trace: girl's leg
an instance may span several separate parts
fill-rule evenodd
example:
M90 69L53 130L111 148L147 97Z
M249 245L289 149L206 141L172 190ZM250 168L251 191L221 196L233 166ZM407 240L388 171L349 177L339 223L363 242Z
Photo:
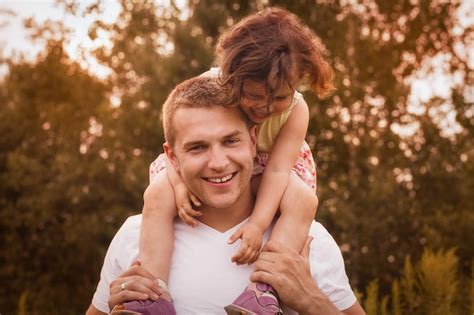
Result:
M305 240L307 238L310 226L314 218L318 204L318 199L316 195L316 170L314 161L309 147L305 142L301 148L300 155L293 170L297 175L291 173L287 187L281 201L279 210L280 216L274 226L269 240L277 241L300 252ZM256 313L276 313L280 310L276 292L270 285L263 283L251 283L237 299L231 304L225 307L228 314L241 314L250 311ZM253 195L257 195L261 177L268 160L268 153L259 153L256 158L254 165L254 170L251 183Z
M316 195L317 180L316 167L311 150L308 144L304 142L289 178L287 189L282 197L279 210L280 216L273 228L270 240L278 241L289 247L299 251L303 245L308 234L311 223L315 216L318 205L318 199ZM252 190L254 195L257 193L261 177L268 161L269 153L259 153L255 160L252 181Z
M280 216L273 228L270 238L270 240L279 242L299 252L301 249L308 235L310 226L315 216L318 204L318 199L314 190L305 183L296 175L291 173L287 188L282 198L280 205Z
M142 213L142 219L140 231L139 254L142 266L156 277L158 284L164 291L157 300L131 301L115 307L118 311L111 314L152 314L177 315L167 288L174 242L174 231L173 221L177 214L173 190L167 176L165 167L164 169L159 157L154 163L158 162L160 168L155 168L152 163L151 170L156 171L150 173L151 182L144 194L144 205Z
M157 279L161 279L167 283L169 275L174 242L174 238L173 221L177 214L173 189L170 184L165 169L157 174L144 193L144 203L140 233L140 243L139 247L140 253L140 260L143 267L154 275Z
M315 214L318 202L315 192L311 186L304 182L297 175L291 174L288 185L280 204L280 216L274 226L270 239L281 243L300 252L309 231L310 226ZM228 315L243 314L276 314L281 311L276 291L269 285L265 283L251 283L237 298L233 303L225 307ZM261 176L257 175L252 177L252 190L254 194L258 191Z

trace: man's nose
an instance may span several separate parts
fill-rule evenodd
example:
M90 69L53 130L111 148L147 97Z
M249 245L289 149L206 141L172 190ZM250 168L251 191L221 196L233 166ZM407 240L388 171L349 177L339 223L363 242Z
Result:
M221 148L212 148L214 149L210 150L210 154L209 158L208 165L209 168L217 171L221 171L225 169L229 163L229 160L227 155L225 151Z

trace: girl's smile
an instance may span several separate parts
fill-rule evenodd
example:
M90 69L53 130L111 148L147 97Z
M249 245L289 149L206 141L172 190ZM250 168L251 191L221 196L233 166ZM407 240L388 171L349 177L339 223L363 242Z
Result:
M287 85L282 86L275 92L273 98L269 96L264 83L261 81L256 81L248 79L243 82L242 93L243 97L240 105L242 109L253 122L259 124L272 116L277 115L289 108L292 102L294 93L294 89L292 89Z

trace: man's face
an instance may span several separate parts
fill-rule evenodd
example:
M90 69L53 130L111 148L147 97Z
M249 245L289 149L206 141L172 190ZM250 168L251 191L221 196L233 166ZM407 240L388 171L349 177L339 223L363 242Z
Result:
M250 179L253 168L253 159L256 153L256 127L249 131L237 108L226 108L217 106L208 108L182 108L177 110L173 119L176 132L174 147L165 144L165 151L186 185L201 201L204 205L214 208L227 208L236 204L242 196L250 192Z

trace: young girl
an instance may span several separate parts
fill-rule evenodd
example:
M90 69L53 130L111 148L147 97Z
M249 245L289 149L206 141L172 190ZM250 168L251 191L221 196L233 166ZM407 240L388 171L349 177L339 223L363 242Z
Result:
M249 220L229 240L229 244L241 239L240 248L232 258L233 263L242 264L255 262L260 252L264 233L271 224L279 209L279 217L274 226L270 238L298 251L302 247L317 208L315 165L309 147L304 141L309 119L309 110L301 94L295 90L299 84L308 85L318 96L323 96L332 90L332 73L327 63L322 59L323 47L312 32L300 22L296 16L280 8L269 8L255 15L246 17L221 36L216 49L218 68L213 68L203 75L218 76L220 84L231 89L232 98L228 103L237 103L252 121L259 126L258 143L252 185L254 192L258 190L255 206ZM160 201L171 196L163 196L150 185L145 194L140 243L140 257L142 266L156 276L161 287L166 291L173 245L173 221L177 214L185 223L195 226L198 222L193 218L202 215L199 211L200 202L185 186L178 175L164 157L160 156L150 167L151 183L160 170L165 170L175 193L174 197L178 210L160 208ZM260 283L253 283L230 305L225 308L229 314L277 314L280 310L276 294L270 286ZM172 307L170 295L165 292L159 299L144 304L151 310L159 310Z

